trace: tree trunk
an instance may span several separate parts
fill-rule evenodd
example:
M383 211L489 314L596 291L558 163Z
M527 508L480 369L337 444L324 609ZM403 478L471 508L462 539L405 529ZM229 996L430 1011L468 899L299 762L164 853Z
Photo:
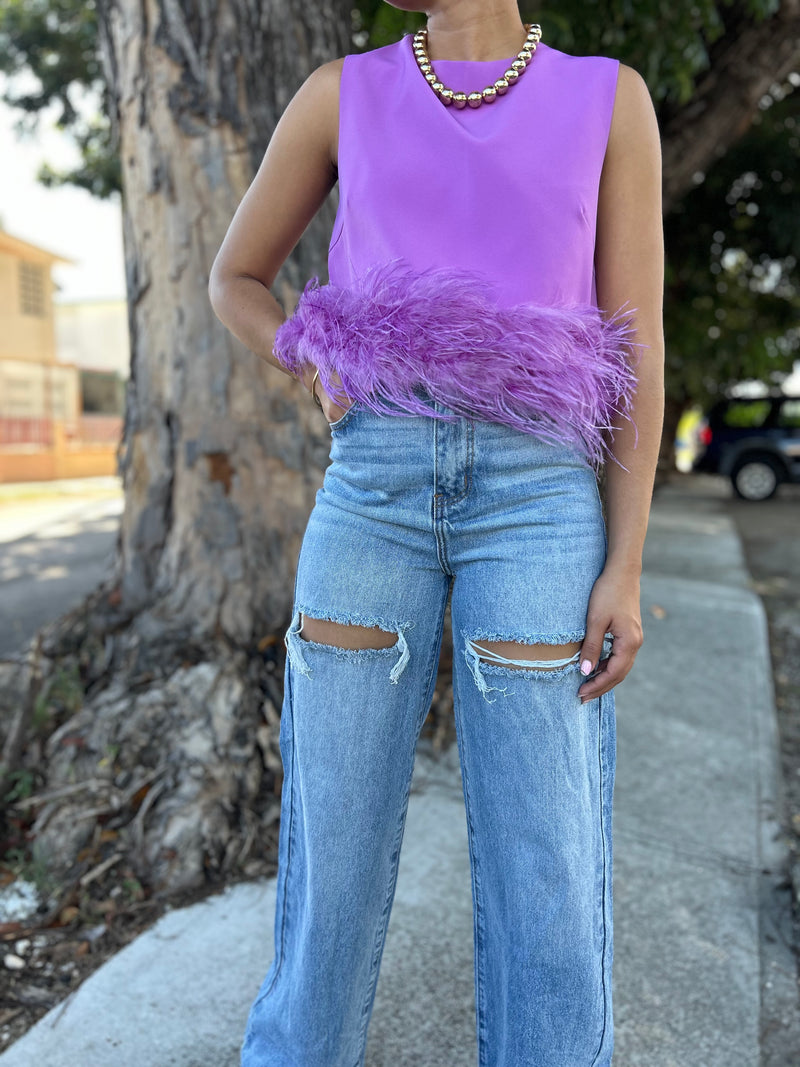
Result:
M217 3L105 0L100 9L101 45L121 161L131 360L124 430L118 458L126 495L113 580L95 591L77 610L44 630L39 653L33 641L17 670L3 679L24 709L29 685L38 689L39 718L30 713L27 760L38 778L25 806L39 857L62 884L117 850L132 863L140 880L157 894L188 888L243 864L271 844L262 829L277 817L282 769L277 742L283 662L281 632L291 617L295 560L330 450L327 426L301 386L245 349L218 321L208 301L208 272L236 208L256 172L278 118L303 80L321 63L350 51L350 4L227 0ZM274 293L291 315L296 293L313 273L327 280L327 246L336 206L332 196L315 218L276 280ZM54 680L66 674L79 680L80 706L57 699Z

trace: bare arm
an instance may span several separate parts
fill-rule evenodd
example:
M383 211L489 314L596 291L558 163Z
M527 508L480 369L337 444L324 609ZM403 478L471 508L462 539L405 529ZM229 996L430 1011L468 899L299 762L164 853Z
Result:
M288 105L277 124L255 178L238 207L213 264L209 281L209 299L218 318L248 349L289 376L293 376L272 354L277 330L287 316L268 288L337 180L337 152L339 83L342 59L321 65L306 79ZM314 370L302 376L307 389Z
M614 634L613 653L602 672L580 689L581 697L591 699L613 688L629 671L642 640L639 599L639 579L663 421L664 397L664 358L663 309L664 264L661 143L656 116L646 83L634 69L621 63L612 124L600 184L595 258L598 305L610 314L625 304L634 309L635 342L645 345L637 369L638 384L630 414L639 432L637 445L632 424L622 417L615 420L611 450L627 471L611 460L606 467L606 491L608 554L605 567L591 594L583 654L596 667L605 631Z
M638 429L638 443L634 449L634 429L626 419L617 421L612 444L613 452L630 474L611 461L606 468L609 563L641 571L641 559L663 425L664 385L663 287L664 283L664 253L661 191L662 179L660 138L654 110L645 81L631 68L621 64L614 117L600 184L596 249L598 306L612 312L626 301L635 309L636 341L647 345L638 364L638 386L631 415Z

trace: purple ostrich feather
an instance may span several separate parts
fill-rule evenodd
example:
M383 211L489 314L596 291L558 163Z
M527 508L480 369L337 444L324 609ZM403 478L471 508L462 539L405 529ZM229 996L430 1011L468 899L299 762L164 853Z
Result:
M426 415L451 420L460 416L502 423L554 443L571 442L596 470L609 457L619 462L607 446L603 432L617 415L628 419L637 382L636 368L640 354L633 349L649 347L633 342L634 323L622 309L606 320L595 305L552 306L523 303L503 309L493 301L490 281L478 273L447 268L414 269L403 259L394 259L369 268L352 286L320 285L317 276L307 282L293 314L277 331L273 354L295 375L309 363L317 367L324 390L346 408L351 398L379 415ZM452 408L453 416L433 409L431 398ZM428 396L417 395L421 386Z

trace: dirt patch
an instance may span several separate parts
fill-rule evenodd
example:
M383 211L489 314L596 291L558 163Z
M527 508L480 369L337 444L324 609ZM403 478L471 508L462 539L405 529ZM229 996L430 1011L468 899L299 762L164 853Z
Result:
M0 1053L6 1050L52 1008L62 1002L107 960L151 926L168 910L188 906L221 892L225 886L273 875L276 871L276 858L251 863L237 876L216 885L211 884L163 899L156 899L149 895L128 868L114 868L82 890L78 887L62 895L58 913L43 923L35 916L26 921L0 924ZM0 864L0 885L7 884L14 875Z

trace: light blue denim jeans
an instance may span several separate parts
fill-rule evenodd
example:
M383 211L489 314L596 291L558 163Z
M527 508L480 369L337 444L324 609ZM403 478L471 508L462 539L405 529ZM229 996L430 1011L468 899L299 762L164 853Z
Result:
M331 426L331 458L304 535L296 576L293 618L284 638L287 649L280 743L283 769L273 961L251 1008L241 1051L241 1067L362 1067L398 868L417 740L432 701L448 595L452 587L454 713L467 818L474 918L474 973L479 1067L609 1067L612 1053L612 801L616 748L614 690L582 705L576 692L583 681L576 654L559 662L491 656L475 649L483 641L563 644L584 638L589 594L606 561L607 541L595 474L573 447L551 444L498 423L419 416L376 415L358 401ZM303 638L302 615L383 629L397 636L391 647L349 650Z

